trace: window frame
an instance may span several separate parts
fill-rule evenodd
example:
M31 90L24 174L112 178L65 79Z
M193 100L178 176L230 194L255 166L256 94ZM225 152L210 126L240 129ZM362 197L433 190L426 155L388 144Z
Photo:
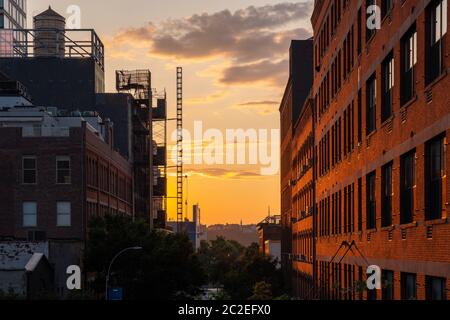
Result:
M61 185L68 185L72 184L72 174L71 157L69 156L57 156L55 161L56 163L56 184ZM68 171L69 182L60 182L59 179L60 177L59 172L62 171ZM61 162L65 162L63 161L68 161L69 165L68 169L60 169L58 165Z
M22 156L22 181L21 181L23 185L37 185L38 183L38 168L37 157L34 155L24 155L26 156ZM25 182L25 172L28 171L34 171L34 182ZM33 169L27 168L25 168L25 161L28 160L34 160L34 167Z
M56 226L59 227L71 227L72 225L72 205L70 201L57 201L56 206ZM69 211L68 212L61 212L60 209L60 205L62 205L63 204L68 204ZM68 216L69 222L67 223L61 223L60 217L62 216Z
M27 228L34 228L38 226L38 203L35 201L26 201L22 202L22 227ZM34 214L26 213L25 207L28 203L29 206L30 204L34 205ZM34 222L30 224L26 223L25 215L26 216L34 216Z

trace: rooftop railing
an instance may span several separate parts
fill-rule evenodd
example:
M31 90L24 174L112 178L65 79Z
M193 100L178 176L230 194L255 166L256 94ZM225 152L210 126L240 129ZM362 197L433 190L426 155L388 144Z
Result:
M24 58L48 56L46 57L56 56L62 58L93 58L100 67L104 70L104 57L105 53L103 43L93 29L50 29L4 29L0 30L0 57L13 57Z

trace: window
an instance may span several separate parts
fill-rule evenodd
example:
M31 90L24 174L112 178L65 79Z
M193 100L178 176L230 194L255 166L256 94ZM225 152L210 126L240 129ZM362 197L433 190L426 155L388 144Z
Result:
M360 147L362 143L362 93L360 88L358 91L358 102L357 106L358 110L358 143Z
M425 202L426 206L425 211L427 220L432 220L441 218L442 214L443 184L443 178L445 174L445 149L444 143L445 137L441 136L430 141L426 145L425 168L425 194L426 200Z
M71 182L71 164L70 157L68 156L61 156L56 158L57 176L57 184L70 184Z
M369 229L375 229L376 227L376 192L375 188L376 184L376 172L373 172L366 176L366 228Z
M368 10L367 9L372 6L375 5L375 0L366 0L366 17L365 21L367 21L370 19L371 19L372 12ZM373 37L376 31L376 30L374 27L373 29L368 27L367 23L366 26L366 43Z
M426 38L427 44L426 75L426 83L429 84L439 76L442 72L444 67L443 63L444 59L443 52L443 38L447 31L447 0L438 0L432 2L427 9L427 15L426 22L427 26L426 30L427 34Z
M400 208L400 216L401 224L407 224L413 222L414 203L414 190L416 185L415 178L415 159L416 155L415 151L412 151L407 154L401 157L400 188L400 195L401 199Z
M407 273L402 273L401 276L401 299L404 300L413 300L417 299L416 286L416 276L415 274Z
M37 225L37 203L35 202L24 202L22 212L23 210L23 226L26 227L36 227Z
M392 184L392 166L393 168L392 162L382 167L382 204L381 208L382 212L382 227L386 227L392 225L392 189L393 191Z
M447 300L446 295L446 289L445 285L446 283L446 279L444 278L440 278L436 277L426 276L426 300Z
M362 231L362 178L359 178L358 181L358 231Z
M60 227L70 227L71 225L71 203L69 202L57 202L57 226Z
M357 47L357 51L358 55L360 55L362 51L362 12L361 7L358 12L357 29L357 42L358 40Z
M382 287L382 299L385 300L394 300L394 271L384 270L382 272L382 282L383 280Z
M390 12L393 7L393 0L382 0L381 3L381 16L383 20L389 12L390 14Z
M410 101L413 97L415 90L414 82L415 72L415 66L417 62L417 36L416 27L414 24L407 33L402 37L401 42L401 104L403 105Z
M36 184L37 182L37 161L35 156L24 156L22 159L22 164L23 172L22 177L24 185L25 184Z
M382 63L382 90L383 88L382 97L382 106L381 121L383 122L387 120L391 117L392 113L393 92L394 82L394 70L395 72L394 63L394 57L392 51Z
M369 79L366 84L366 118L367 116L366 123L366 131L367 129L366 136L373 132L376 128L376 77L374 73Z

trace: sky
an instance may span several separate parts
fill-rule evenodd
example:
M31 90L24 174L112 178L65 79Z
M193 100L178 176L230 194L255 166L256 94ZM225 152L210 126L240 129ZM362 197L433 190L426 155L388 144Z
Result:
M225 136L227 130L235 129L252 130L267 130L268 135L267 154L276 157L271 148L278 149L279 139L271 138L272 130L279 129L279 106L288 77L288 51L291 39L308 39L312 34L310 24L313 0L303 0L299 2L283 2L276 0L162 0L28 0L28 26L32 27L32 17L50 6L66 17L72 16L67 10L71 5L77 5L80 9L81 28L94 28L105 45L106 57L106 91L115 92L115 70L151 69L152 75L152 87L167 91L169 117L175 117L176 93L176 66L183 66L184 127L193 135L195 123L201 122L203 130L213 129L211 139L205 138L203 143L192 137L198 143L194 145L187 138L184 147L185 154L200 155L207 153L216 156L217 160L226 156L222 153L208 149L212 142L218 142L219 133ZM202 222L209 225L220 223L257 223L267 216L269 209L272 214L278 214L280 209L280 191L279 174L261 175L261 157L252 163L249 156L244 164L228 164L199 162L186 165L184 169L188 176L185 186L186 199L189 207L188 217L192 216L192 205L198 203L201 209ZM169 197L175 197L175 180L172 173L169 179ZM172 198L169 202L169 219L174 219L176 215L175 202ZM175 125L171 123L168 131L169 145L174 145L171 135Z

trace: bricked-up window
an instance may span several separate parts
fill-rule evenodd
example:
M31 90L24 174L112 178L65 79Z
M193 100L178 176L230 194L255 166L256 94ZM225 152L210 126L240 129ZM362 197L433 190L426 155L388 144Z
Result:
M382 299L385 300L394 300L394 272L389 270L383 270L382 273Z
M392 183L392 170L394 164L390 163L382 167L382 194L381 203L382 219L381 224L382 222L382 227L386 227L392 225L392 196L393 192Z
M22 206L23 220L23 226L26 227L36 227L37 225L37 203L35 202L23 202Z
M406 273L401 273L401 299L404 300L416 300L417 298L417 291L416 274Z
M382 64L382 102L381 121L383 122L387 120L391 117L392 113L393 94L394 80L394 70L395 72L394 63L394 57L392 51L385 59Z
M382 0L381 3L381 15L382 19L383 19L389 14L393 7L393 0Z
M368 174L366 178L366 229L376 229L376 172L371 172L373 173Z
M426 300L447 300L446 293L446 279L444 278L434 277L430 276L426 276Z
M366 135L368 135L376 130L376 78L375 73L367 80L366 86Z
M401 224L407 224L413 222L414 205L414 190L416 186L415 173L416 152L414 150L406 154L401 157L400 187L400 216Z
M71 225L71 203L69 202L57 202L57 226L60 227L70 227Z
M426 51L427 55L426 60L426 84L430 83L438 77L444 71L444 47L443 38L447 31L447 0L435 0L427 7L426 18L426 36L427 46Z
M429 220L438 219L442 217L442 213L443 205L442 207L443 191L443 178L445 174L445 136L440 136L426 143L425 170L425 200L426 209L425 207L426 219Z
M23 184L36 184L37 182L37 160L35 156L24 156L22 159L22 180Z
M417 61L417 35L415 23L401 39L401 106L407 103L413 98L415 90L414 82L415 74L415 68Z
M57 180L57 184L70 184L71 182L71 164L70 157L68 156L58 156L56 159L56 166Z

